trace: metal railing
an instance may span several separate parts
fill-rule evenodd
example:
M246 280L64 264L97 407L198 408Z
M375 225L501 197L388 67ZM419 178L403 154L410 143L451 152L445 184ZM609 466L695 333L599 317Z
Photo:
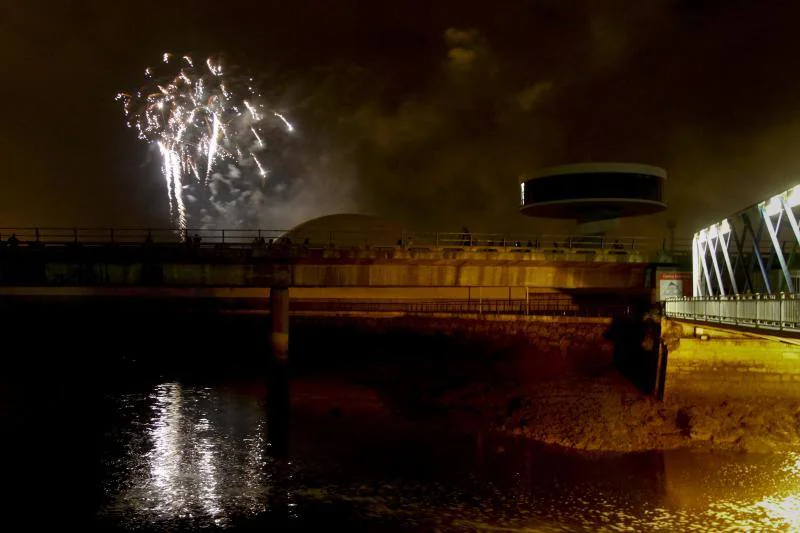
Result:
M8 227L0 229L0 243L19 247L79 245L88 246L138 246L145 243L159 246L188 244L197 247L251 247L281 245L342 249L366 248L442 249L480 251L509 251L527 252L539 250L555 253L583 252L588 253L606 252L618 254L666 251L666 240L641 237L601 237L560 234L524 234L437 232L404 232L388 238L386 230L364 231L302 231L267 229L188 229L180 231L172 229L122 228ZM686 252L690 251L690 241L675 244L675 252Z
M449 300L349 300L299 299L291 301L289 310L303 312L360 313L450 314L467 315L510 315L604 317L627 316L630 312L630 306L619 304L598 305L594 304L575 304L570 298L530 298L525 299Z
M747 295L723 297L693 298L670 299L665 302L665 313L668 317L774 330L800 330L800 299L794 294L781 294L776 296L764 295Z

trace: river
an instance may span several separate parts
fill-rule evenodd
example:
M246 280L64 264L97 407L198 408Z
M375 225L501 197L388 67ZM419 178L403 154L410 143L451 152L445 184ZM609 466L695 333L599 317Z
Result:
M101 400L96 457L98 492L83 502L94 501L95 524L102 530L194 530L220 527L243 531L278 523L287 529L304 530L343 526L352 531L722 531L750 527L758 531L800 528L800 454L757 456L681 452L601 455L578 455L508 439L461 435L448 430L372 420L368 415L320 415L299 410L291 433L291 459L286 463L270 460L266 442L262 387L249 383L207 385L165 382L138 389L105 394ZM52 458L21 453L24 470L37 473ZM52 450L57 454L61 449L55 441Z
M800 454L744 455L682 451L627 454L580 454L504 437L466 433L438 420L416 420L383 405L381 395L368 387L332 377L300 375L293 384L294 398L289 461L271 460L266 439L265 385L245 357L244 372L138 372L136 363L119 356L112 376L96 356L109 350L109 344L93 344L86 363L77 363L86 352L53 351L62 339L30 333L27 351L17 347L14 366L8 356L0 385L0 423L4 522L26 530L47 524L49 531L69 531L79 523L85 531L303 530L312 531L345 527L350 531L651 531L800 530ZM156 367L173 356L162 349L151 352L150 361ZM127 351L120 342L118 353L141 353L142 343ZM199 352L190 352L180 360L185 369ZM140 336L134 327L131 342Z

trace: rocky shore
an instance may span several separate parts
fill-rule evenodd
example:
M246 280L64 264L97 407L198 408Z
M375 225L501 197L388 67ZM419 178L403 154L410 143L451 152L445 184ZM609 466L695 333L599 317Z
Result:
M462 424L477 429L483 427L495 431L576 450L623 452L685 448L725 451L764 452L800 449L800 402L772 400L663 403L643 394L616 372L610 371L604 375L592 378L578 377L554 380L503 390L480 385L448 393L442 400L441 407Z
M525 324L434 320L397 322L361 321L353 334L359 338L349 368L337 372L337 382L343 386L341 400L330 398L332 413L357 408L353 398L370 398L373 404L413 422L452 426L462 432L495 432L580 451L626 452L686 448L726 451L763 452L800 449L800 402L761 399L741 400L676 400L664 403L643 392L631 377L618 371L619 360L608 334L613 327L600 321L533 321ZM358 350L371 345L371 334L382 347L378 358L374 348L361 355ZM341 338L348 336L346 327L335 332Z
M302 381L295 384L295 406L337 419L342 417L359 418L366 414L372 419L384 417L399 418L411 425L433 424L471 433L496 433L585 452L630 452L687 448L716 451L766 452L800 450L800 403L771 401L664 404L642 394L615 372L593 378L572 378L552 380L527 387L519 387L500 390L487 385L477 385L448 391L438 397L422 389L402 402L379 387L363 385L348 379L328 379L323 382Z

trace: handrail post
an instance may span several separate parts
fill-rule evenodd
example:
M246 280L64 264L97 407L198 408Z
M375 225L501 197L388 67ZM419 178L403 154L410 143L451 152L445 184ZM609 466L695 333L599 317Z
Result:
M77 244L78 242L78 231L77 227L73 227L73 235L74 243Z
M110 243L114 244L114 229L110 227L109 232Z
M224 244L225 242L225 231L223 228L221 231L221 243Z
M435 234L435 245L437 249L439 246L439 233L438 230Z

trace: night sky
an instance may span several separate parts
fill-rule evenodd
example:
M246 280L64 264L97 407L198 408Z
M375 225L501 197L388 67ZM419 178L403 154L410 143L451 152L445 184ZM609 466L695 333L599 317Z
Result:
M200 57L217 53L264 78L271 99L294 119L303 149L301 170L307 190L292 213L316 215L343 208L395 218L410 227L535 232L549 225L517 214L518 175L544 165L603 160L633 161L666 167L669 213L624 223L624 233L665 233L667 220L676 220L681 237L759 199L800 183L800 74L798 70L800 2L560 0L474 2L392 1L115 2L6 0L0 4L0 91L1 225L167 226L167 208L157 157L126 128L116 93L142 84L144 67L158 62L163 50Z

